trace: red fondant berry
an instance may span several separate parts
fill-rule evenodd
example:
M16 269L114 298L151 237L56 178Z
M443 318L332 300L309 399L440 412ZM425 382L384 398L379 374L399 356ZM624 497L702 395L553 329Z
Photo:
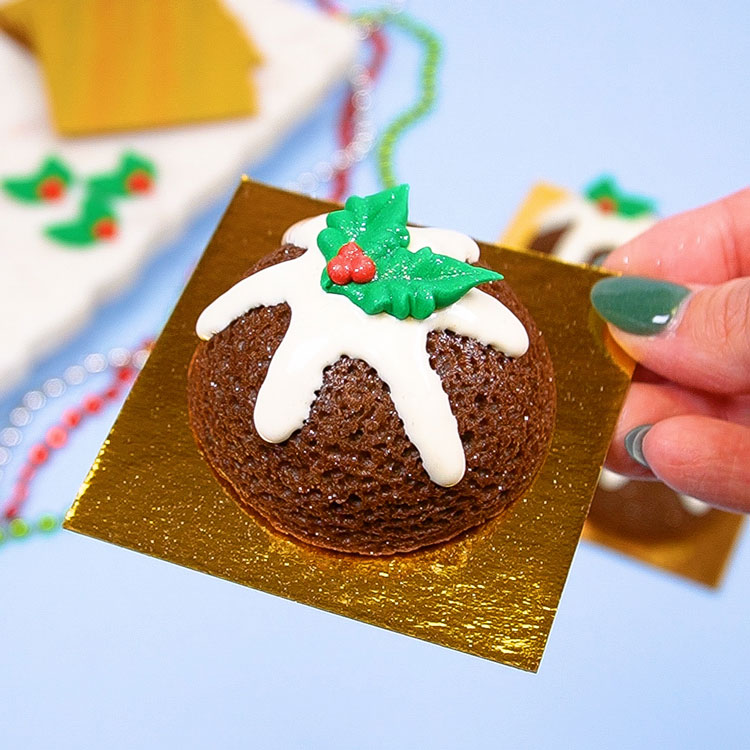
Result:
M348 260L352 260L362 255L364 250L355 242L351 241L341 246L338 252L338 255L343 258Z
M337 257L328 262L327 267L328 274L332 282L338 285L344 285L350 282L352 278L351 272L348 264Z
M64 182L58 177L49 177L41 181L38 187L38 193L41 198L46 201L55 201L61 198L65 190Z
M92 230L93 235L96 239L107 240L113 239L117 233L117 225L113 218L105 217L94 223Z
M31 448L29 455L29 460L32 465L38 466L46 462L49 456L49 452L46 446L42 443L38 443Z
M129 175L126 180L126 187L129 193L134 193L141 194L149 192L152 189L153 181L150 175L145 170L136 170Z
M18 480L19 484L25 484L31 481L36 473L36 467L27 462L23 467L19 473Z
M362 284L369 282L373 279L376 273L376 267L372 259L365 255L363 255L351 264L351 277L353 281Z
M612 213L616 211L617 205L614 199L607 197L603 197L597 200L597 204L600 210L606 213Z
M128 382L133 376L134 372L132 368L128 367L123 367L117 371L117 380L121 382Z
M83 407L86 412L91 413L96 413L100 411L103 405L103 400L100 396L96 395L90 395L85 397L83 401Z
M68 433L63 427L57 425L50 428L45 435L45 440L48 446L53 449L59 449L63 447L67 441Z
M73 409L67 409L62 416L62 422L65 427L70 428L75 428L80 422L82 418L80 411Z

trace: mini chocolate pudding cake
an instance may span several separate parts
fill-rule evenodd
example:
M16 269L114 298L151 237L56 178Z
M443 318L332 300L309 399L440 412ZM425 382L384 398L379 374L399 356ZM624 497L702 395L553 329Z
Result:
M365 198L350 197L344 210L300 222L286 232L283 246L251 268L247 276L206 309L197 323L201 341L190 365L188 395L191 425L199 447L223 485L243 508L255 512L278 530L310 544L338 551L375 555L404 552L446 541L500 514L525 493L545 459L554 426L555 390L551 360L543 336L501 275L473 264L478 258L477 244L453 231L406 227L407 187L403 186Z
M555 255L555 249L563 240L568 232L573 231L572 225L567 224L562 227L538 233L529 243L529 249L545 254L551 255ZM616 245L598 245L587 249L581 258L579 262L585 263L589 265L601 265L608 254L615 249Z
M570 262L600 265L611 251L648 229L656 220L654 205L649 200L623 192L612 178L604 177L588 187L584 195L569 194L564 199L554 203L536 218L536 234L526 243L529 248Z

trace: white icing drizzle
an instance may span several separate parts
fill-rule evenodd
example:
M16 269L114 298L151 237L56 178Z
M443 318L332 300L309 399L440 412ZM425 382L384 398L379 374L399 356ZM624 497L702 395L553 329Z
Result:
M495 298L475 288L453 304L437 311L425 320L399 320L385 312L370 316L344 296L325 292L319 284L326 260L317 247L317 236L326 225L326 214L294 224L284 235L283 241L307 249L301 257L266 268L237 283L205 309L197 321L197 334L207 340L254 307L289 303L292 318L287 332L274 355L257 399L253 421L260 436L270 443L281 443L304 424L323 379L323 370L344 355L366 361L389 387L391 397L409 438L419 452L426 472L437 485L454 486L465 474L465 458L457 423L439 376L431 367L425 344L430 330L447 330L473 338L514 358L527 352L529 341L527 332L516 316ZM410 250L415 251L427 246L437 253L475 263L480 251L473 239L452 230L410 227Z
M650 214L645 216L630 218L602 211L594 202L578 195L570 195L569 198L555 205L538 218L540 232L550 232L570 225L553 250L554 256L569 262L579 263L586 262L592 253L603 247L618 247L642 233L656 222L656 217Z

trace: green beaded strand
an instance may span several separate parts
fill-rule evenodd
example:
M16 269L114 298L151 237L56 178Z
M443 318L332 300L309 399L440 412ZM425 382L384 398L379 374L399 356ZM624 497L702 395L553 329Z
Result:
M14 518L6 524L0 524L0 545L10 541L19 541L30 537L37 534L49 534L59 529L65 516L58 516L51 514L44 514L33 522L20 518Z
M377 168L380 181L385 188L398 185L393 164L395 147L406 131L429 114L435 105L437 88L437 77L442 51L442 47L439 37L429 28L408 15L396 10L383 9L353 16L358 23L366 25L382 25L387 24L397 27L412 37L423 47L424 53L419 79L420 92L417 101L392 120L385 129L380 139L377 149Z

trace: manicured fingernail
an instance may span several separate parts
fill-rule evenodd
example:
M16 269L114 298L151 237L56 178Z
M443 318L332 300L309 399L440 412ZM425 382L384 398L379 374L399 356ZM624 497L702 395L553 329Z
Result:
M606 278L597 282L591 290L591 302L599 314L606 320L626 332L641 335L653 335L663 330L673 318L681 303L690 292L688 288L668 282L632 276Z
M624 442L627 453L637 462L646 468L650 468L643 452L643 441L646 435L653 425L648 424L637 427L629 431L624 438Z

